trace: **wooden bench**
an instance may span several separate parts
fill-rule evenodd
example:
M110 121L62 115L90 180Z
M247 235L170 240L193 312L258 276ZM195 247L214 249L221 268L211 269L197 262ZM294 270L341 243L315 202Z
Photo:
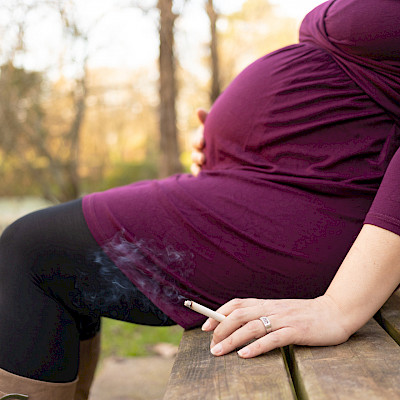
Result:
M209 350L211 335L198 329L190 330L184 332L165 395L163 400L236 400L291 399L295 400L336 399L361 399L366 400L385 399L389 400L400 399L400 291L397 291L382 308L378 314L345 343L337 346L323 347L288 346L249 360L240 359L235 352L221 357L213 357Z

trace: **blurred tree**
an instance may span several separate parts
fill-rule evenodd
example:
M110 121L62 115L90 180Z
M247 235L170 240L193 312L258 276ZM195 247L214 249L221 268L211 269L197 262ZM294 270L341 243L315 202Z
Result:
M0 134L1 158L3 166L1 173L8 175L11 171L14 176L23 176L25 184L36 187L40 195L51 201L66 201L76 198L80 193L80 183L78 174L80 133L85 110L85 101L87 93L86 76L87 53L84 52L88 41L87 37L78 27L71 12L65 6L70 6L64 2L37 2L33 4L17 1L19 7L26 7L26 14L17 9L23 18L19 20L19 31L14 44L14 49L8 53L8 59L1 68L0 85ZM67 82L62 79L55 83L50 83L44 73L30 72L21 67L16 67L17 60L25 53L24 42L25 24L29 13L41 6L50 4L52 11L59 13L65 31L72 43L79 43L80 51L85 54L80 59L80 71L75 78ZM74 64L78 63L75 57Z
M173 0L158 0L157 6L160 12L159 33L160 42L159 65L159 85L160 103L159 110L160 114L159 118L160 124L160 168L159 173L160 177L165 177L183 170L179 158L180 152L178 142L176 106L177 91L174 46L174 26L177 15L173 13L172 8Z
M34 193L56 201L70 200L85 191L101 190L112 184L123 184L141 178L154 177L154 164L159 163L160 177L180 172L179 148L188 150L181 157L182 163L188 164L190 142L187 133L199 125L193 109L208 105L210 95L213 102L221 90L242 68L261 55L296 40L294 22L277 15L267 0L247 0L240 11L232 15L223 15L219 10L217 0L204 0L197 5L207 13L210 24L210 38L204 46L207 56L205 69L198 68L197 59L193 59L192 65L182 67L174 50L175 38L181 46L187 37L184 24L178 24L179 32L174 32L177 15L184 16L194 3L187 0L116 0L107 10L111 19L125 7L143 9L157 27L160 40L159 75L155 64L139 70L130 70L119 67L111 67L87 71L88 48L94 49L89 24L93 19L75 13L79 0L11 0L0 3L0 30L4 39L0 44L0 175L3 184L0 188L0 194L15 194ZM44 68L40 57L32 64L41 66L37 73L27 69L29 64L32 26L51 15L52 30L64 30L61 44L49 58L43 57L49 64ZM148 169L145 175L137 172L139 164ZM98 45L110 50L115 42ZM177 47L183 52L187 48ZM179 84L174 78L178 74ZM44 39L43 48L48 44Z
M98 68L90 70L88 74L88 86L89 94L87 100L85 119L82 129L80 174L82 179L83 188L85 192L106 189L112 186L127 184L139 179L157 178L157 165L159 150L154 144L159 141L159 131L157 113L158 101L156 67L153 76L149 78L149 68L133 70L129 69ZM138 171L139 165L143 165L143 171Z
M206 11L208 15L210 23L210 30L211 36L210 43L211 65L211 84L210 99L210 103L213 104L221 92L220 81L220 71L218 51L218 40L217 25L218 15L214 7L213 0L207 0L206 5Z
M220 79L224 87L244 68L256 59L268 53L284 46L296 43L298 39L297 21L292 18L278 15L276 7L267 0L246 0L243 4L241 10L233 14L221 17L220 44L220 56L224 61L221 67Z
M66 96L60 97L53 102L52 116L44 104L53 97L57 89L49 93L43 89L48 83L43 75L38 72L28 72L9 63L1 67L0 86L0 140L3 182L12 177L15 185L21 184L20 180L15 179L16 176L23 176L24 185L37 187L41 196L52 201L65 201L75 198L79 193L79 180L77 175L80 125L83 117L84 107L83 100L84 94L71 93L72 99ZM74 112L71 121L66 122L65 119L68 109ZM67 107L57 109L60 103L69 103ZM11 172L13 176L5 177ZM55 111L61 113L55 116Z
M43 78L39 72L28 72L21 68L15 68L11 61L0 67L0 150L2 190L15 186L28 184L32 176L36 175L39 168L33 158L36 158L36 152L32 158L32 143L37 142L41 144L40 153L46 158L46 150L42 145L44 133L42 128L44 113L41 103L43 94L42 85ZM42 185L42 181L38 179L38 184Z

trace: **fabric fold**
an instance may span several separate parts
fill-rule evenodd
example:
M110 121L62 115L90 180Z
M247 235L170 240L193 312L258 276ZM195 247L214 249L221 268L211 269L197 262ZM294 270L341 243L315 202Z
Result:
M373 0L336 0L324 3L313 10L306 16L301 26L299 38L300 42L311 43L329 52L338 64L358 86L364 90L366 94L384 109L396 123L400 123L400 25L399 21L400 9L400 0L380 0L379 5Z

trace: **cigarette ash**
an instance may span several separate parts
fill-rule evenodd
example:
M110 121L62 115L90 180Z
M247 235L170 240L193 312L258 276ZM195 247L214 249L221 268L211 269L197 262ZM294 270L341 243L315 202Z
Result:
M194 271L194 256L190 251L182 249L178 250L169 244L164 244L161 248L155 241L141 239L133 241L127 240L125 232L120 232L111 239L103 248L104 252L95 252L91 255L93 270L88 273L82 272L76 281L76 286L79 290L83 302L91 308L98 310L106 309L113 305L124 303L129 299L136 298L145 300L138 304L143 312L150 303L142 295L143 291L151 301L161 296L168 299L171 304L182 304L187 297L180 295L177 289L180 279L188 280ZM168 266L168 274L164 272L163 266ZM135 282L134 286L127 277L131 278Z

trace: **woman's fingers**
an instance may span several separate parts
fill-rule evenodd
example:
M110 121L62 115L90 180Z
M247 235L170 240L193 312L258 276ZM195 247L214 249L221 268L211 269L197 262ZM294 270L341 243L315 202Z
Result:
M204 164L205 160L205 158L204 153L201 152L196 150L192 150L191 156L192 162L200 166L200 165Z
M267 334L263 323L259 319L255 319L248 322L240 328L233 329L226 338L220 341L214 335L211 344L211 353L214 355L223 355L228 353L234 350L239 347L244 345L252 340L260 338Z
M270 333L266 335L244 347L238 351L238 355L243 358L251 358L262 354L270 351L274 349L286 346L294 342L294 330L291 328L283 328L276 331Z
M246 307L233 310L224 323L217 326L213 333L213 343L219 343L232 334L237 330L240 332L239 338L243 338L249 340L257 337L261 337L266 331L265 327L259 318L261 313L264 317L262 308L258 305L251 307ZM269 317L271 322L272 324L272 319Z
M260 316L266 317L264 310L263 310L260 305L254 307L250 307L234 310L225 321L216 328L213 334L213 338L211 344L213 354L217 355L221 355L231 351L238 347L243 345L254 339L261 338L267 334L267 327L269 332L275 331L285 327L282 324L285 319L282 316L278 317L274 314L270 313L267 318L269 326L265 326L265 323L261 321Z
M205 146L204 135L204 131L203 126L199 126L201 127L197 128L196 132L192 140L192 147L196 150L201 151L203 150Z
M198 118L202 124L204 124L206 120L208 113L207 111L201 108L200 108L196 111Z
M258 299L254 298L247 298L243 299L239 298L236 298L229 301L223 305L219 308L218 308L217 312L227 315L231 314L234 310L261 305L267 302L267 300Z
M190 168L193 175L196 176L200 173L201 169L205 162L205 156L203 151L204 145L204 139L202 138L198 140L193 142L193 147L191 155L191 159L192 163Z
M227 316L231 314L234 310L260 305L263 300L250 298L248 299L235 299L231 300L216 310L218 312L222 314ZM209 318L205 322L202 327L202 330L207 331L212 331L217 327L219 323L213 319Z
M243 305L254 304L250 306L233 310L225 321L217 326L213 334L211 353L217 356L223 355L243 346L245 346L237 354L243 358L251 358L277 348L292 344L298 341L296 335L303 331L301 326L295 327L293 324L295 320L292 315L280 301L251 299L247 299L241 303ZM262 322L260 317L267 317L268 321ZM219 311L228 304L228 303L219 309ZM297 312L302 312L299 308Z
M190 169L192 175L194 176L198 176L201 170L201 167L196 164L192 163L194 164L191 164Z
M204 127L203 125L207 117L207 112L202 109L198 109L197 114L199 119L202 124L197 130L195 135L192 141L192 147L193 149L191 155L192 164L190 168L193 175L196 176L200 173L201 169L205 162L204 147L205 149L204 131Z

